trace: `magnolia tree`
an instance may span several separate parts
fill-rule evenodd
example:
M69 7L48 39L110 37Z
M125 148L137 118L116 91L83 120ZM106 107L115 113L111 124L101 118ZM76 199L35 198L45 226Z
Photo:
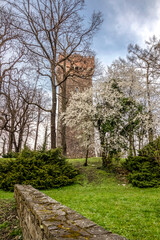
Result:
M128 143L128 135L125 133L128 131L130 135L136 127L142 123L141 118L142 111L138 111L138 107L133 107L134 104L136 106L135 102L132 102L131 99L125 98L124 94L120 90L115 80L107 82L101 82L97 84L94 88L90 88L81 93L77 93L73 94L65 114L62 116L64 119L66 125L70 127L75 128L78 133L77 137L80 141L82 146L84 146L88 152L89 146L93 146L94 142L100 142L100 149L102 157L102 164L104 168L109 166L114 155L121 151L122 148L126 150ZM129 107L127 108L128 104L132 105L132 118L128 116ZM98 131L94 139L92 138L93 134L94 128Z

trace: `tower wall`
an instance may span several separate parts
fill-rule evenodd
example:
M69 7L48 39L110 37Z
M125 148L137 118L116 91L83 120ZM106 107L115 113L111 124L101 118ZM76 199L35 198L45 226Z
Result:
M58 81L59 83L63 81L65 74L66 76L69 72L69 76L66 81L61 84L59 88L58 109L59 113L58 114L59 117L61 115L59 114L63 111L62 100L62 99L64 95L64 89L66 89L65 94L66 103L68 104L70 100L71 95L76 92L81 92L88 88L92 86L92 78L94 71L94 57L86 57L76 54L72 55L70 59L65 62L62 62L63 66L63 69L59 67L57 73L58 71ZM72 129L68 127L66 127L66 135L67 157L76 158L81 157L85 157L86 153L86 149L80 146L79 142L76 137L76 129ZM57 140L57 144L58 146L62 146L62 140L63 136L62 131L62 124L58 116L58 124ZM95 153L94 149L90 149L89 156L93 156L96 154ZM94 136L94 128L93 130L93 138Z

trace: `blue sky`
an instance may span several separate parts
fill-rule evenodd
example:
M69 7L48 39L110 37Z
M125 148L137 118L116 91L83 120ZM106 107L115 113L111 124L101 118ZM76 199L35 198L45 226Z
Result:
M136 43L142 46L144 45L145 40L147 40L154 35L160 39L160 0L85 0L86 6L85 15L90 16L94 10L102 12L104 21L99 31L94 38L92 48L96 53L100 61L106 66L111 64L111 62L119 57L125 58L127 52L127 48L130 43L134 44Z

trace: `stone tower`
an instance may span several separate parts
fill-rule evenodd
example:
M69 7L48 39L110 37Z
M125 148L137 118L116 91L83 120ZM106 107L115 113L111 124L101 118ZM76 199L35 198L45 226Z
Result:
M58 106L58 112L59 110L58 117L61 112L65 112L66 107L70 99L71 95L75 92L81 92L88 88L92 86L92 78L94 71L95 62L94 61L94 56L90 57L82 56L78 54L73 54L69 59L62 63L61 67L59 67L57 72L58 74L58 83L64 82L60 85L59 89ZM81 157L85 157L86 151L86 149L83 149L80 145L76 137L76 131L67 127L63 126L63 124L59 119L59 117L58 118L57 145L62 147L63 145L63 149L66 148L66 156L69 157L74 158ZM94 150L92 150L89 155L93 156L95 155ZM58 58L60 59L63 57L61 56ZM67 140L64 142L65 138ZM94 132L93 130L93 134L94 136Z

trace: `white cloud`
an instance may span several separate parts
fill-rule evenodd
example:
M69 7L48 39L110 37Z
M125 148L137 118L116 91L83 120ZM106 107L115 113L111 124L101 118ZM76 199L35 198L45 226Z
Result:
M122 1L114 0L111 1L113 8L115 12L115 19L116 23L115 30L116 31L118 35L129 35L133 36L137 39L139 44L143 44L145 40L147 40L154 35L155 35L160 38L160 1L156 0L152 2L152 8L149 4L147 11L148 10L147 12L143 12L143 9L139 9L138 6L134 7L130 4L126 4L130 2L129 1L121 0Z
M104 21L100 31L95 35L93 47L99 58L104 64L104 65L109 64L114 60L119 57L125 58L127 54L127 48L130 43L135 44L137 43L143 47L145 41L154 35L160 39L160 0L97 0L86 0L88 4L89 11L93 11L93 9L99 10L103 12Z

